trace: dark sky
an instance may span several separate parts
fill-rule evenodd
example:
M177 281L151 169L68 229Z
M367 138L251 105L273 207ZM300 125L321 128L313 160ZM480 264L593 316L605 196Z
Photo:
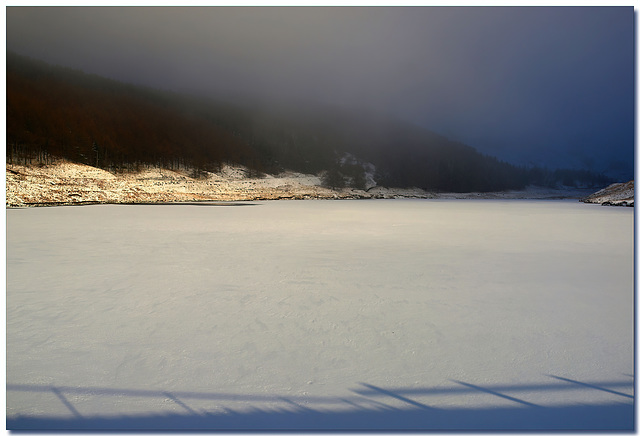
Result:
M517 163L537 163L552 166L591 166L599 170L618 161L633 169L634 135L634 11L632 7L426 7L277 7L273 8L197 7L6 7L7 48L21 54L120 80L156 87L238 99L249 98L265 101L295 98L379 110L395 114L490 154Z

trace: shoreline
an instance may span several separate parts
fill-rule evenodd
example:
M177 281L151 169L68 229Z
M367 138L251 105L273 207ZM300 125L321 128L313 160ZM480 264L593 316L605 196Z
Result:
M242 201L289 200L395 199L411 198L424 199L568 199L581 200L593 193L593 190L577 189L554 189L531 187L521 191L454 193L429 192L418 188L389 188L371 185L366 191L349 188L336 190L323 187L318 176L291 172L254 178L247 177L245 169L239 166L224 165L218 173L207 173L203 178L192 178L187 170L170 170L147 166L135 173L114 173L94 167L61 160L47 166L6 164L6 208L72 206L102 204L188 204L201 205L214 202L225 204Z

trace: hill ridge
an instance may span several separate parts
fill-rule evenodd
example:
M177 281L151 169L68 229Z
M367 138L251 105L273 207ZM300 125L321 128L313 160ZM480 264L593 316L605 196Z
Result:
M517 167L493 157L483 155L471 146L450 140L434 132L402 121L363 111L355 113L339 108L314 106L248 107L127 84L7 53L7 162L13 164L50 163L60 158L113 171L134 170L150 165L172 170L195 168L199 172L218 172L225 164L243 165L255 176L290 171L318 175L328 171L335 176L337 186L350 183L352 188L361 188L368 164L376 168L373 178L377 184L397 188L418 188L436 192L487 192L520 189L533 184L551 187L560 183L567 185L601 187L611 182L605 177L585 171ZM357 157L356 162L341 159L347 154Z

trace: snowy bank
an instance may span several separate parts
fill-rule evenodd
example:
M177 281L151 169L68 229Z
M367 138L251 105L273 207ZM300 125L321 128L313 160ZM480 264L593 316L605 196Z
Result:
M634 206L634 180L626 183L616 183L611 185L588 196L581 200L586 203L591 203L616 206Z
M290 199L368 199L423 198L537 199L578 198L584 197L584 191L531 188L521 191L512 191L489 193L436 193L417 188L390 188L379 186L369 187L366 191L351 188L339 189L329 189L322 186L320 176L290 172L284 172L276 176L248 177L248 172L244 167L224 165L219 173L205 172L198 178L193 178L188 170L175 171L153 167L142 168L140 172L114 173L93 167L60 160L52 165L42 166L6 165L6 207L15 207L56 205L142 203L169 203Z
M244 167L224 165L219 173L204 172L203 177L192 178L189 171L175 171L153 167L144 168L139 172L114 173L90 166L63 161L59 161L53 165L43 166L6 165L6 207L103 203L165 203L207 201L231 201L293 199L347 199L370 198L428 198L429 194L419 189L390 189L379 187L371 192L349 188L338 190L322 187L320 178L314 175L286 172L276 176L268 175L258 178L247 177Z

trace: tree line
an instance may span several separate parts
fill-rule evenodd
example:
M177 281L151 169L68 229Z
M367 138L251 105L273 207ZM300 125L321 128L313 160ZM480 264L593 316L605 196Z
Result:
M530 184L553 185L599 186L607 183L604 177L585 171L517 167L480 153L472 147L450 140L431 131L380 115L308 104L283 107L255 108L126 84L62 67L54 66L9 52L6 65L7 112L7 163L47 164L57 157L114 171L137 170L143 165L156 165L167 169L190 168L197 174L206 171L218 171L223 163L241 164L247 167L252 175L290 170L324 175L336 187L348 185L362 189L364 185L364 168L353 163L340 163L340 156L348 153L375 165L377 184L393 187L418 187L428 190L458 192L521 189Z
M240 138L231 131L207 120L204 116L185 109L175 96L156 91L128 85L8 54L7 59L7 162L47 163L54 157L62 157L73 161L111 170L134 169L142 165L157 165L167 168L192 167L214 171L222 162L235 162L254 167L258 164L254 151Z

